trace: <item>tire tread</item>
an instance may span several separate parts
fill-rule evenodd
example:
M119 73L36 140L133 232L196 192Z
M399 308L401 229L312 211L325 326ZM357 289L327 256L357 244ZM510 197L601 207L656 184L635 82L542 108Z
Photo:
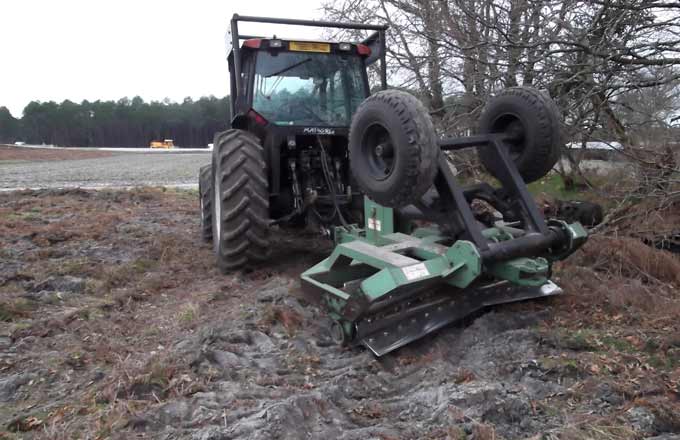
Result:
M504 90L488 103L480 118L480 131L485 132L489 131L490 117L493 113L495 104L506 98L510 97L518 102L522 102L536 119L538 129L535 135L536 141L531 149L522 154L516 162L517 168L525 182L529 183L538 180L550 172L559 159L561 151L560 112L553 100L546 94L532 87L521 86L508 88ZM479 149L478 154L481 162L491 174L496 175L493 154L486 149Z
M359 117L366 109L377 103L395 114L400 122L408 146L405 151L406 167L403 178L393 190L379 194L371 189L362 176L354 175L361 190L377 202L390 207L401 207L416 202L432 186L438 171L438 165L437 160L440 153L437 136L429 113L425 107L414 95L398 90L385 90L376 93L367 98L358 108L355 114L355 118ZM350 164L359 160L363 160L357 148L350 147ZM357 129L353 122L350 128L350 139L355 139ZM352 166L353 171L357 168Z
M216 134L214 141L213 165L220 183L221 194L218 196L222 203L221 234L220 243L214 243L218 266L222 272L228 272L246 267L266 259L269 254L268 226L269 208L269 196L265 162L263 157L264 151L258 139L251 134L242 130L232 129Z
M211 242L213 237L213 214L212 205L213 201L212 182L212 169L210 165L205 165L199 169L199 195L202 207L201 226L201 233L202 239L206 242Z

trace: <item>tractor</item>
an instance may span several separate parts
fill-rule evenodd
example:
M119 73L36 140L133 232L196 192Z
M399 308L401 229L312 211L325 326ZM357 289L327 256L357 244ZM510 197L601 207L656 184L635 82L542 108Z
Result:
M331 255L300 275L304 287L321 295L331 317L330 335L340 345L364 345L379 357L486 306L560 294L561 289L550 280L552 262L566 258L585 242L588 234L580 224L544 219L525 185L547 175L558 160L562 144L560 113L546 92L527 87L507 88L488 101L480 117L476 135L440 138L424 105L410 93L387 88L385 25L234 16L231 21L231 50L228 57L231 89L231 128L215 135L211 164L200 169L199 192L202 238L212 243L218 266L225 273L262 264L270 253L269 231L273 225L314 228L336 241ZM238 30L240 21L374 31L362 42L304 41L241 35ZM450 166L449 155L473 147L487 171L499 184L462 185ZM379 61L380 90L370 93L368 67Z

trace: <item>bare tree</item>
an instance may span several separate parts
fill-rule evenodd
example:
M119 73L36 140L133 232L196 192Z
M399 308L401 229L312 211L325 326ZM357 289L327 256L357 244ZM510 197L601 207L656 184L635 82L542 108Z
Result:
M462 134L470 132L485 101L500 89L521 84L548 90L563 111L566 139L584 143L595 139L620 142L634 158L637 149L649 148L653 140L662 139L672 120L677 117L677 95L680 82L680 1L632 0L367 0L345 0L326 3L325 11L328 18L367 21L383 21L391 26L388 48L391 86L407 89L422 98L430 108L443 133Z

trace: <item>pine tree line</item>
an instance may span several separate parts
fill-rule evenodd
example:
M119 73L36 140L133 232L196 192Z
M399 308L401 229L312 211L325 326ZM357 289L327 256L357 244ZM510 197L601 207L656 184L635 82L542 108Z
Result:
M227 128L229 117L229 99L210 96L194 100L187 98L181 103L175 103L168 100L161 102L145 102L141 97L125 98L115 101L84 101L80 104L66 100L61 103L31 101L25 108L21 119L14 118L7 108L0 106L0 143L12 143L20 141L32 144L49 144L74 147L147 147L152 140L174 139L174 144L183 147L202 147L211 142L214 134Z

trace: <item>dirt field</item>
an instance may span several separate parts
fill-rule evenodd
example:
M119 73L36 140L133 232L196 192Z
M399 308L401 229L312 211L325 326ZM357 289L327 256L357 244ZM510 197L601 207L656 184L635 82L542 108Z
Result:
M197 179L199 168L210 161L210 152L207 150L199 152L180 152L181 150L169 152L126 152L86 151L55 149L12 148L6 149L0 148L0 190L50 188L73 188L84 187L88 188L150 186L164 186L197 187Z
M110 157L114 153L103 151L62 149L50 148L24 148L5 145L0 145L0 164L4 161L45 161L66 160L87 159L91 158Z
M131 191L48 190L0 193L0 439L293 439L635 439L656 436L667 440L680 431L680 260L628 238L593 237L584 249L556 269L555 281L565 287L566 295L545 301L497 307L378 360L361 348L343 350L331 345L325 330L325 316L315 299L302 295L297 274L326 255L330 244L311 236L278 231L271 264L256 272L226 276L214 270L210 247L199 240L196 193L142 189Z

